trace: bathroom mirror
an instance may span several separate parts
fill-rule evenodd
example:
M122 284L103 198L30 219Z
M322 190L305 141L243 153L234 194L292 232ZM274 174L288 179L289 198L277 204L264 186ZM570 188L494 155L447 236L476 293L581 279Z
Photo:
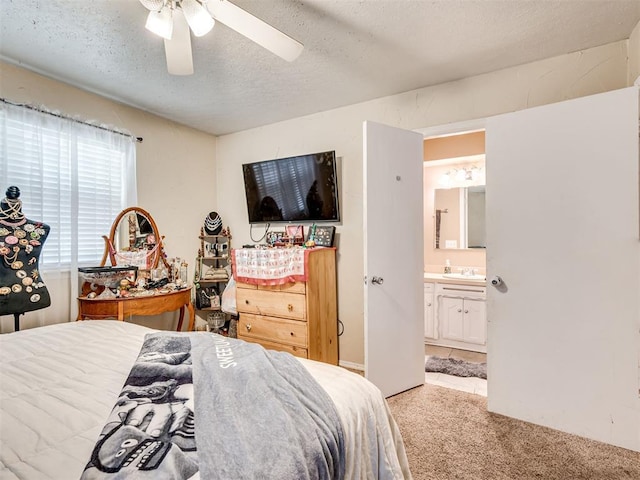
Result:
M482 185L466 187L445 189L436 189L434 207L435 249L471 249L486 248L485 215L485 199L486 187Z
M137 266L141 270L149 270L157 268L160 260L168 267L164 253L162 240L155 222L149 213L140 207L129 207L121 212L113 222L109 236L104 236L105 242L105 251L102 259L101 266L105 266L108 258L112 266L121 265Z

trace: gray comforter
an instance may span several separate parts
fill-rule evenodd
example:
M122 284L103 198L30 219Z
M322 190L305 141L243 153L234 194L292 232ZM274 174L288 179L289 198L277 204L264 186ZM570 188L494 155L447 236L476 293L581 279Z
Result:
M94 449L81 479L115 478L138 479L147 478L188 479L199 471L201 479L343 479L345 469L344 436L339 418L331 399L295 358L289 354L266 350L261 346L212 334L160 332L146 335L144 344Z

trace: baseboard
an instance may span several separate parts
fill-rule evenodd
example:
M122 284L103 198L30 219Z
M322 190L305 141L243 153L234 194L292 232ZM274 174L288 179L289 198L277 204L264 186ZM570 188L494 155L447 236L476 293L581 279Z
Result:
M340 362L339 360L339 366L352 370L360 371L363 372L365 371L364 365L346 361L341 360Z

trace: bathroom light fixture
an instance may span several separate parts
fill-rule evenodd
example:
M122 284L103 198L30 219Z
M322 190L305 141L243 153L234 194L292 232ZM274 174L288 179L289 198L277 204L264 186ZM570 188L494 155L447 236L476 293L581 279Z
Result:
M457 167L448 171L440 177L439 184L444 188L464 187L465 186L481 185L485 184L485 171L483 166L474 165L470 166Z

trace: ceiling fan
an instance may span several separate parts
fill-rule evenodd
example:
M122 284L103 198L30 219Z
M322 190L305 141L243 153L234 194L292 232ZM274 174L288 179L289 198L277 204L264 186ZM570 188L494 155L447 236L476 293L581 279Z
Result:
M215 21L219 21L275 54L290 62L296 59L304 48L302 44L227 0L139 0L149 11L145 27L152 32L164 38L166 59L169 73L175 75L190 75L194 73L191 45L191 31L197 37L205 35L213 28Z

